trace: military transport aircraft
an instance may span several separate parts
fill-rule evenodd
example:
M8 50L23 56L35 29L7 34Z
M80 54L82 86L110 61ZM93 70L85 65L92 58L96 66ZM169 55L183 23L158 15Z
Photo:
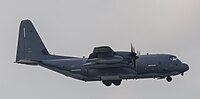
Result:
M17 51L16 59L15 63L25 64L30 65L39 65L46 68L57 72L73 78L84 81L102 81L103 85L109 86L113 84L117 86L121 84L122 80L133 79L155 78L160 79L165 79L169 82L173 81L171 76L179 75L179 74L183 75L183 73L189 70L189 66L186 64L181 62L176 56L168 54L155 54L137 55L131 43L131 51L115 51L108 46L95 47L93 51L88 58L82 57L63 56L53 55L49 53L30 20L23 20L20 25L19 32Z

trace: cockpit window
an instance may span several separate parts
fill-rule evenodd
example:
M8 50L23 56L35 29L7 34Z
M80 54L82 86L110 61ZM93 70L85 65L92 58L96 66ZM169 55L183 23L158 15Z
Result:
M174 56L170 56L169 58L171 61L175 61L179 59L178 58Z

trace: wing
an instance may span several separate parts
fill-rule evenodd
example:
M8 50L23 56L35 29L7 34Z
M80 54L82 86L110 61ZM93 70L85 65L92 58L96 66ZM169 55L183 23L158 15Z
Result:
M123 61L123 57L122 57L118 55L116 55L116 53L108 46L103 46L99 47L95 47L93 51L90 55L85 66L87 66L91 68L108 68L119 67L124 66L121 62Z
M98 47L95 47L93 51L94 52L90 54L89 59L96 58L107 58L112 57L116 54L115 53L109 46L102 46Z

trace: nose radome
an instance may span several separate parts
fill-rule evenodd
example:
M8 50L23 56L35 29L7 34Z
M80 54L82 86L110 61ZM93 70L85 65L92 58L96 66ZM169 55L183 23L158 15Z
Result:
M187 64L183 64L184 68L184 71L188 71L189 70L189 66Z

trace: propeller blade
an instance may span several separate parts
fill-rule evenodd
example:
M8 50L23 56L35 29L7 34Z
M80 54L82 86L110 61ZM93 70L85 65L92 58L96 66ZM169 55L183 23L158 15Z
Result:
M132 42L131 44L131 51L132 53L135 52L135 48L133 48Z
M131 44L131 53L135 53L135 46L134 48L132 42Z
M137 50L137 55L140 55L140 50Z
M132 57L136 56L135 49L132 44L131 42L131 57L134 58Z

